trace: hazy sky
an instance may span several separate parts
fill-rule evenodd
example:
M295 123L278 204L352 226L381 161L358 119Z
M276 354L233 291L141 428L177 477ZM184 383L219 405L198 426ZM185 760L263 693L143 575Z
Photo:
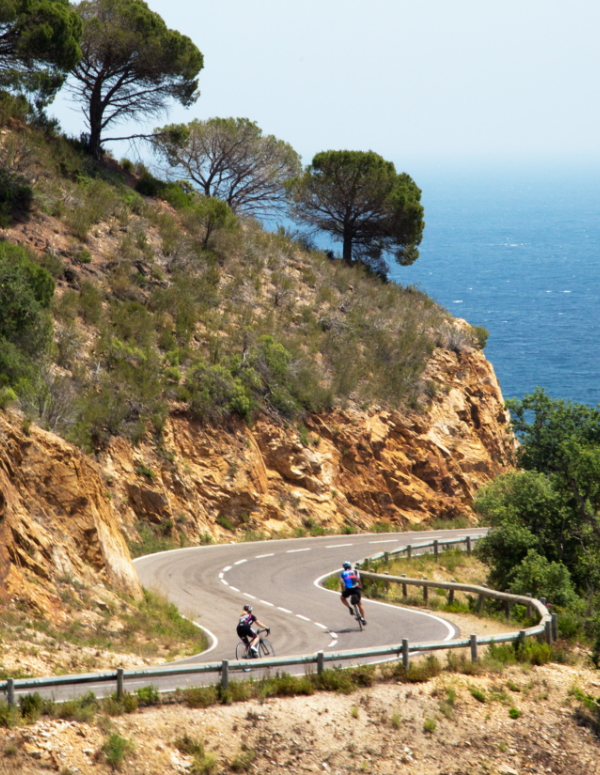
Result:
M180 121L217 116L241 116L257 121L263 130L290 142L307 163L318 150L347 148L376 151L410 171L411 163L481 161L599 159L600 2L593 0L317 0L294 3L277 0L212 0L150 0L149 6L161 14L169 26L190 36L206 57L200 78L201 98L190 110L173 109L168 120ZM52 110L70 133L77 134L84 128L79 115L70 112L62 95ZM129 153L126 142L114 147L117 157Z

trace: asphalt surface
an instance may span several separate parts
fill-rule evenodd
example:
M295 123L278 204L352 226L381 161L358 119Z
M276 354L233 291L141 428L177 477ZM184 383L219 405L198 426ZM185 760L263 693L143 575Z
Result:
M354 562L364 557L410 544L414 547L436 538L443 539L485 534L485 529L332 536L194 547L145 556L134 561L142 585L159 591L205 631L208 639L208 650L172 665L234 660L237 642L236 626L244 604L251 603L258 621L271 628L270 640L277 656L305 654L399 644L404 637L414 643L449 640L461 635L454 625L439 616L370 600L363 600L367 624L362 631L339 600L339 593L324 589L318 581L333 572L339 572L344 559ZM125 681L129 691L151 683L162 691L216 681L219 676L212 674ZM91 689L99 696L110 694L115 688L113 684L95 683L42 691L60 700ZM259 678L265 671L252 661L252 675Z

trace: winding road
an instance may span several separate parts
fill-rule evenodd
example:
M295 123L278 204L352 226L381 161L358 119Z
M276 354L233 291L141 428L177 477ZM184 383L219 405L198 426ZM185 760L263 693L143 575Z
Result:
M432 540L484 535L487 529L331 536L192 547L144 556L134 561L141 582L146 588L157 589L207 633L208 649L197 655L172 663L168 667L234 659L237 642L236 625L244 604L251 603L259 620L271 628L270 639L278 656L311 654L399 644L403 638L419 643L450 640L460 635L456 627L441 617L423 611L391 605L379 601L363 600L368 625L361 631L339 599L339 592L326 589L319 584L323 578L340 570L344 560L353 561L411 544L418 554L418 545ZM215 682L219 678L213 673L148 678L126 679L125 688L130 691L152 684L162 691ZM93 681L79 686L71 684L42 689L41 693L61 701L91 689L99 697L111 694L115 688L114 682ZM252 676L259 677L267 670L252 660ZM285 669L292 673L304 672L304 667Z
M271 628L270 639L278 656L303 654L397 644L404 638L419 642L449 640L459 635L454 625L439 616L370 600L364 600L367 625L361 633L356 622L339 600L339 593L328 590L319 585L321 578L341 569L342 562L347 559L353 562L364 557L410 544L415 547L433 539L485 534L485 529L410 533L367 534L279 540L188 548L137 558L135 564L141 583L147 588L156 588L178 606L181 612L206 630L209 640L209 650L181 662L188 663L234 659L238 640L235 629L243 604L251 603L259 620Z

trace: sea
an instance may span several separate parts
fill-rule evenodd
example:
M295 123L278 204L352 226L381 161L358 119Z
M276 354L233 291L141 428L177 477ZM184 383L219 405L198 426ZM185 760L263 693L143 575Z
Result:
M422 190L426 226L418 260L410 267L391 266L390 278L404 285L417 285L456 316L488 329L489 336L485 354L495 368L505 398L521 398L540 385L551 396L597 406L600 402L600 165L550 163L531 165L521 163L460 166L426 165L408 170Z

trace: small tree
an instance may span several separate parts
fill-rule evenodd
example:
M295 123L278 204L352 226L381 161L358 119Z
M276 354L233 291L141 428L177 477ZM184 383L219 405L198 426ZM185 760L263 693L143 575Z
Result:
M225 200L234 212L258 217L282 210L286 204L286 183L300 172L300 158L291 146L271 135L264 136L257 124L246 119L215 118L204 121L195 120L186 126L169 126L157 131L155 145L158 152L168 163L176 175L197 185L205 196Z
M197 77L203 66L203 56L190 39L176 31L170 30L160 16L149 9L144 0L85 0L76 7L83 22L82 58L74 70L70 86L71 90L81 102L89 130L89 149L93 156L99 157L102 143L108 140L101 135L109 125L143 116L159 115L166 110L170 101L176 101L188 108L199 97Z
M343 242L343 259L350 264L359 259L386 273L383 254L390 253L400 265L412 264L418 257L417 245L421 242L424 227L423 208L420 202L421 191L407 173L397 174L394 165L373 152L347 151L328 151L317 154L303 174L291 182L289 189L295 219L317 230L325 231L335 239Z
M75 66L81 57L80 41L82 30L81 20L67 0L1 0L0 5L0 86L11 91L36 93L36 104L39 109L49 103L63 83L67 72Z

